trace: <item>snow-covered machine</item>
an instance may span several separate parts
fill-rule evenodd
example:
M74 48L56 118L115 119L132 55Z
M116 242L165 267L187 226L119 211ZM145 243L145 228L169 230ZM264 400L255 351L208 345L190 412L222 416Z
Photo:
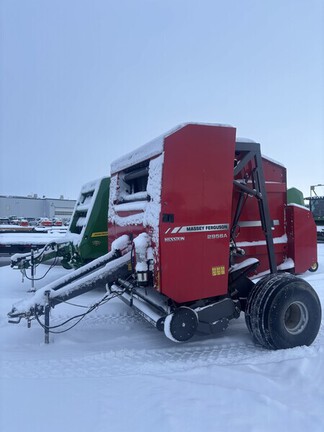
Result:
M218 125L186 124L174 129L113 163L111 169L108 227L109 253L72 273L68 278L63 278L36 292L35 296L15 305L9 315L11 321L19 321L24 316L28 321L45 313L45 335L50 331L49 310L61 302L99 286L106 286L108 296L118 296L170 339L178 342L187 341L198 332L213 333L225 330L231 319L238 318L244 311L247 326L256 342L270 349L286 348L311 344L317 335L321 319L321 307L316 291L306 282L293 274L305 272L317 262L316 228L312 216L306 208L296 205L287 205L286 170L281 164L261 156L260 145L250 140L236 139L236 130L230 126Z
M305 198L302 192L296 188L289 188L287 191L287 199L288 203L293 203L298 204L302 206L307 206L312 214L317 230L317 242L324 242L324 196L319 196L316 192L316 188L320 187L324 189L324 184L318 184L310 186L310 196ZM316 271L317 267L316 263L312 268Z
M82 186L82 187L72 215L70 224L65 235L60 238L46 244L42 247L31 251L32 252L14 254L11 258L11 267L20 270L25 273L27 268L31 268L49 260L59 260L62 266L68 269L77 268L107 253L108 249L107 236L108 238L107 225L107 219L110 177L104 177L90 182Z
M308 201L309 208L314 218L315 223L317 227L317 238L319 242L324 242L324 196L316 194L316 188L320 188L323 193L324 184L318 184L310 186L310 196L304 199Z

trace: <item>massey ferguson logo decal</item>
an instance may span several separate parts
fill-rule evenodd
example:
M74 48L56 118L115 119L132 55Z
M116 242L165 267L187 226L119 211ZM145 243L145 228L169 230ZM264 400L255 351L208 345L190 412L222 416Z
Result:
M229 224L223 223L225 224L218 224L200 225L188 226L176 227L173 229L169 228L165 233L166 234L190 233L199 232L213 232L218 231L216 232L229 230Z

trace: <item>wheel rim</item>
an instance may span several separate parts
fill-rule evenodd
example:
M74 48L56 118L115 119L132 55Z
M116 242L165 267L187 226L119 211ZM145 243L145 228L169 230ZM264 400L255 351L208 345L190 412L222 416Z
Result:
M193 310L187 307L183 306L176 309L174 313L168 316L164 324L164 331L167 337L172 340L179 342L183 342L188 340L195 334L198 324L198 318L197 313Z
M295 302L290 304L286 310L284 320L284 324L287 331L291 334L296 335L302 333L305 328L308 322L309 318L308 311L304 303L299 302Z
M316 271L318 266L318 264L316 261L315 264L314 262L310 268L311 271Z

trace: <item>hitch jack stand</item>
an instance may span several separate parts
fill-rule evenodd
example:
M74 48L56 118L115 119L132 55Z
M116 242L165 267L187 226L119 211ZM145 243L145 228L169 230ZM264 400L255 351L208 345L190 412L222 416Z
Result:
M36 293L35 284L35 278L36 270L35 259L34 250L35 249L31 248L31 284L31 289L26 292Z
M44 326L45 334L44 332L45 339L45 341L44 339L45 344L49 344L49 333L50 315L50 307L51 309L50 302L50 292L48 289L46 292L45 290L46 303L44 311L45 317L45 322Z

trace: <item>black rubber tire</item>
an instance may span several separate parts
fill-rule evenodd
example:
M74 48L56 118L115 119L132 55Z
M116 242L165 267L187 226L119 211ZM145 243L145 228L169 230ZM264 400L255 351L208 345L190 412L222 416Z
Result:
M192 338L197 330L198 324L198 316L196 312L188 307L182 306L177 309L171 314L167 316L164 322L164 332L167 337L171 340L175 342L184 342Z
M315 272L317 271L319 267L318 262L315 262L308 270L311 272Z
M298 346L311 345L318 333L321 321L321 307L319 299L315 291L306 281L288 273L280 273L282 274L269 275L262 279L254 286L247 300L247 304L245 316L247 326L255 342L269 349L279 349L292 348Z
M255 285L251 290L247 299L245 314L245 318L246 324L250 332L255 340L256 340L255 336L252 334L251 317L251 305L254 304L254 299L255 297L263 287L270 280L273 278L273 274L269 274L258 281Z

